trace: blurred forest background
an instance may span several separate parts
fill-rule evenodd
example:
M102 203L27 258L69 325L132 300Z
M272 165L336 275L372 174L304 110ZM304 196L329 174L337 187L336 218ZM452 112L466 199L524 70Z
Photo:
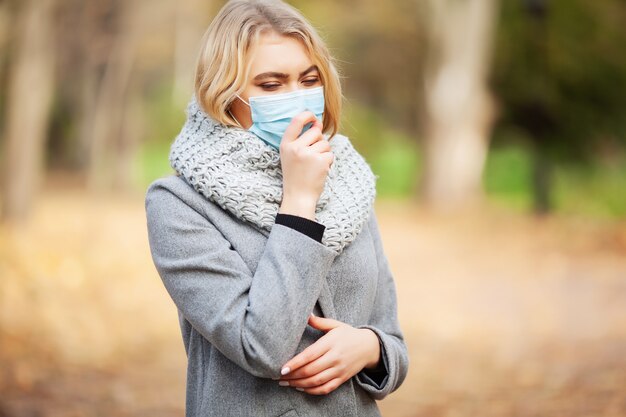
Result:
M341 132L348 136L379 176L377 205L388 254L399 288L400 318L411 350L412 368L405 385L381 404L385 416L486 416L567 415L626 416L626 67L626 3L621 0L292 0L326 40L339 65L346 99ZM185 359L175 309L152 266L146 235L143 196L148 183L171 172L167 153L185 118L201 36L224 0L0 0L0 416L183 415Z

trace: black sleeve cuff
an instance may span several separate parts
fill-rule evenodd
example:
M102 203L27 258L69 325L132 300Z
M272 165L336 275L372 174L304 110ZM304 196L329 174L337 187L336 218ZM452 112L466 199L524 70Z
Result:
M382 386L385 378L388 373L388 368L386 362L386 358L383 344L379 338L380 353L380 357L379 361L375 367L370 369L366 368L362 369L362 373L364 373L372 379L378 386Z
M326 227L322 224L304 217L283 213L277 213L275 220L275 224L281 224L294 229L306 235L319 242L321 242Z

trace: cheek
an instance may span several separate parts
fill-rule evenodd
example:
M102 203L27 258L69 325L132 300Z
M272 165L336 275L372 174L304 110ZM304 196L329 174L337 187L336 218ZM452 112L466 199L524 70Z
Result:
M251 116L249 107L238 99L231 105L230 110L236 119L242 124L244 128L248 128L251 124Z

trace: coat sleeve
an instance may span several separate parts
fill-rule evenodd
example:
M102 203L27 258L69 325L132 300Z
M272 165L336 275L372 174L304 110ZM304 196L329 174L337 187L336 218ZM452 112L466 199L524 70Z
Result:
M369 328L378 336L381 347L381 360L378 367L372 370L364 369L355 375L356 383L376 400L381 400L394 391L402 384L408 372L409 361L407 347L399 323L397 315L397 299L395 282L384 250L376 216L373 209L369 221L369 228L372 234L378 265L378 284L373 311L367 324L356 326L358 328Z
M258 377L279 378L281 366L294 356L327 275L336 255L335 251L295 229L279 224L273 226L256 269L253 273L230 243L210 221L166 187L155 182L147 190L145 204L149 242L153 261L167 291L180 311L196 330L223 354L248 372Z

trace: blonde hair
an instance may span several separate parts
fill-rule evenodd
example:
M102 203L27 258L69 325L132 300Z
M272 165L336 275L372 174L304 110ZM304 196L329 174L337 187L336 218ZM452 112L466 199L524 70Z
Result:
M251 66L251 52L258 42L261 34L272 30L280 35L293 37L302 41L314 65L317 65L321 81L324 87L325 105L323 120L323 132L333 137L338 131L342 104L342 96L340 78L334 59L330 54L324 42L313 27L301 14L298 10L280 0L230 0L220 10L209 26L202 39L202 45L198 56L195 77L195 93L198 103L206 113L220 123L231 126L239 126L238 122L229 113L230 106L249 78Z

